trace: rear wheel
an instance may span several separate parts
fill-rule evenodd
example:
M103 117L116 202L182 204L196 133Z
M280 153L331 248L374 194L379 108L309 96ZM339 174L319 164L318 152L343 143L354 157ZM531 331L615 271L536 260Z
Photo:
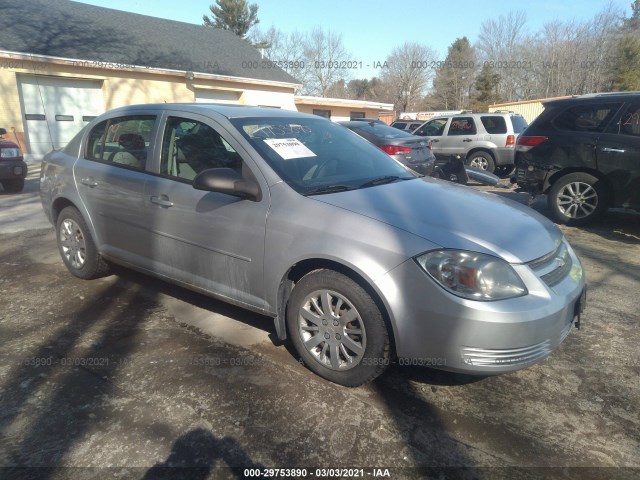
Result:
M59 251L67 269L75 276L84 279L94 279L105 275L109 271L109 266L99 254L86 223L78 210L74 207L65 207L58 216L56 231Z
M306 366L317 374L333 382L343 385L353 387L369 382L381 374L389 364L389 335L381 312L371 296L359 285L350 278L332 270L318 270L308 274L297 283L291 295L287 310L287 325L292 343Z
M12 179L10 180L4 180L1 182L4 190L9 193L15 193L23 191L25 181L22 179Z
M495 163L493 157L489 153L481 151L477 151L472 153L467 156L467 165L471 167L477 168L488 172L493 174L495 170Z
M598 178L584 172L578 172L563 176L554 183L548 193L548 205L554 219L559 223L577 226L588 225L601 215L608 207L609 202L607 189Z

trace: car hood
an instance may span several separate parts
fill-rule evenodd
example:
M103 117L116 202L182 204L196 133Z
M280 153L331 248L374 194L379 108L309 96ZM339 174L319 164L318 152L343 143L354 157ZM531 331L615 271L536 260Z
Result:
M444 248L467 250L496 255L511 263L525 263L543 256L557 248L563 236L559 229L551 222L530 208L497 195L478 191L468 187L424 177L424 178L332 194L313 196L309 198L368 217L421 237Z

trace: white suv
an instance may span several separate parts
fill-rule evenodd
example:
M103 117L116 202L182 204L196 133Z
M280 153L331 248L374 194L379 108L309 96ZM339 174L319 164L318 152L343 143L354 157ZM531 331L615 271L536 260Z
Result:
M432 141L432 149L438 160L443 160L454 155L460 155L465 159L468 166L479 168L498 175L508 175L514 168L515 145L518 137L528 125L526 121L521 115L513 113L499 113L466 113L453 115L441 116L429 120L413 131L414 135L429 137Z

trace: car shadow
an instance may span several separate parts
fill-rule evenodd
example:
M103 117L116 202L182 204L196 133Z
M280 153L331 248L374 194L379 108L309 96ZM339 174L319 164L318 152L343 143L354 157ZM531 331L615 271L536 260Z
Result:
M223 478L246 478L244 473L246 468L256 471L264 471L264 465L254 462L236 440L230 437L218 438L205 428L198 428L190 431L181 436L174 442L170 454L164 462L155 465L146 472L142 480L176 479L195 480L204 480L211 477L213 471L219 461L224 462L225 473L230 473ZM215 474L214 478L222 477Z
M279 346L283 344L276 334L273 318L245 309L188 289L125 267L113 265L113 273L120 277L144 286L150 295L157 294L165 295L190 305L234 320L267 333L274 346Z

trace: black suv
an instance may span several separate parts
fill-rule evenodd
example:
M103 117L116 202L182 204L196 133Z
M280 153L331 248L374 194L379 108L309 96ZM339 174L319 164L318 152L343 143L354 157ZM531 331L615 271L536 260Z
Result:
M610 207L622 207L640 210L640 92L623 92L619 93L593 94L548 102L544 104L545 109L519 137L516 147L516 172L512 182L517 183L520 188L533 194L546 193L552 217L559 223L574 225L587 225Z

